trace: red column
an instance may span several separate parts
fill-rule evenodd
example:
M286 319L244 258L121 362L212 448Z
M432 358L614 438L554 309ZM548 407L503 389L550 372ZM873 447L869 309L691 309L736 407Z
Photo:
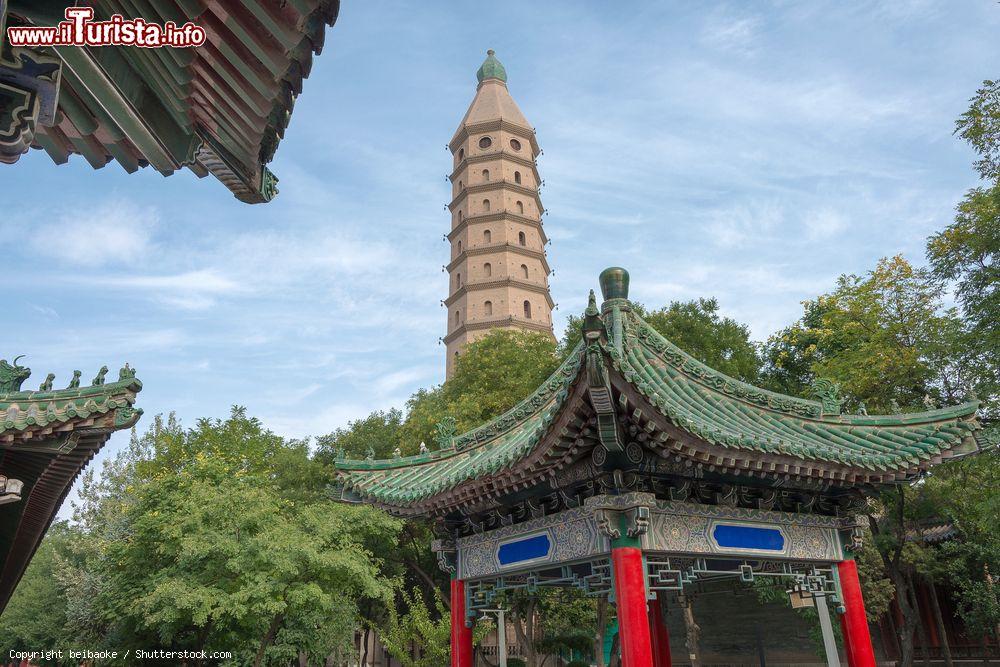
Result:
M466 609L465 580L451 579L451 667L473 667L472 630L466 624Z
M632 546L612 548L612 560L619 627L621 659L622 667L653 667L649 620L646 601L645 574L641 549Z
M663 613L663 606L661 596L658 591L655 598L649 601L649 612L651 632L652 653L655 667L671 667L669 636Z
M846 560L838 563L838 572L843 600L846 610L841 619L848 656L849 667L876 667L874 653L856 566L854 560Z

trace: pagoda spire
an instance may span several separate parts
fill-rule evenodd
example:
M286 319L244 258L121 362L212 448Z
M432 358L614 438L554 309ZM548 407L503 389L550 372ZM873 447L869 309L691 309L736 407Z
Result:
M549 292L548 277L551 272L545 254L546 236L540 219L544 211L538 189L541 181L535 163L540 151L534 131L507 89L507 71L491 48L477 72L478 86L473 100L449 144L453 157L451 218L449 275L447 332L443 339L447 348L447 376L452 376L456 359L466 345L496 328L536 331L553 336L551 313L554 305Z

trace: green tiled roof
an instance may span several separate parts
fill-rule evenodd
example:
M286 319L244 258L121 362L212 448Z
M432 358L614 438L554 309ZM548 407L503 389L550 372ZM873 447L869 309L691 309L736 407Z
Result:
M801 470L796 474L819 476L847 485L863 481L888 481L911 474L944 458L976 449L983 432L976 418L977 402L918 413L874 416L848 415L824 409L825 403L774 393L736 380L704 365L664 338L633 312L625 298L607 299L599 322L608 332L599 342L580 344L557 371L533 395L507 413L481 427L453 439L452 447L412 457L375 461L337 461L341 483L359 497L390 507L411 511L434 504L438 497L474 480L498 481L505 476L536 474L522 469L537 465L539 451L553 446L549 428L566 409L567 400L588 400L585 392L574 391L579 384L586 384L587 369L583 360L600 359L618 389L631 388L677 435L718 460L775 461ZM678 454L690 454L680 447Z
M21 386L30 376L31 370L19 365L16 358L12 364L0 359L0 474L23 483L20 500L4 506L0 512L0 613L4 607L78 474L98 452L114 431L132 427L143 413L133 406L142 384L127 365L119 371L117 381L106 382L107 367L102 367L87 386L80 386L81 373L76 370L66 389L53 389L54 375L49 374L38 389L22 391Z
M115 382L55 390L51 389L0 393L0 444L38 438L40 433L71 430L74 422L98 417L117 410L114 427L121 428L132 425L143 412L132 407L136 393L141 390L142 384L127 367L120 372L120 379Z

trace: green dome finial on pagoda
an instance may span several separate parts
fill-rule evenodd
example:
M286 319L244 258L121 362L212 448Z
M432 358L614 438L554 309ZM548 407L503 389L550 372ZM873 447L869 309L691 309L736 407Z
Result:
M599 279L603 296L606 301L612 299L627 299L629 291L629 274L624 268L616 267L611 267L606 269L600 274Z
M480 83L486 79L495 78L506 83L507 77L505 68L495 56L495 51L491 49L487 51L487 57L477 72L477 78Z

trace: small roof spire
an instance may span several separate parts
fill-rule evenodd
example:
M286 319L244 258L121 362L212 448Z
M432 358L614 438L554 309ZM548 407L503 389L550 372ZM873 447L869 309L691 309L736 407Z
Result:
M507 75L504 67L496 57L493 49L487 50L487 57L477 72L477 79L480 83L487 79L498 79L506 83L507 79Z

